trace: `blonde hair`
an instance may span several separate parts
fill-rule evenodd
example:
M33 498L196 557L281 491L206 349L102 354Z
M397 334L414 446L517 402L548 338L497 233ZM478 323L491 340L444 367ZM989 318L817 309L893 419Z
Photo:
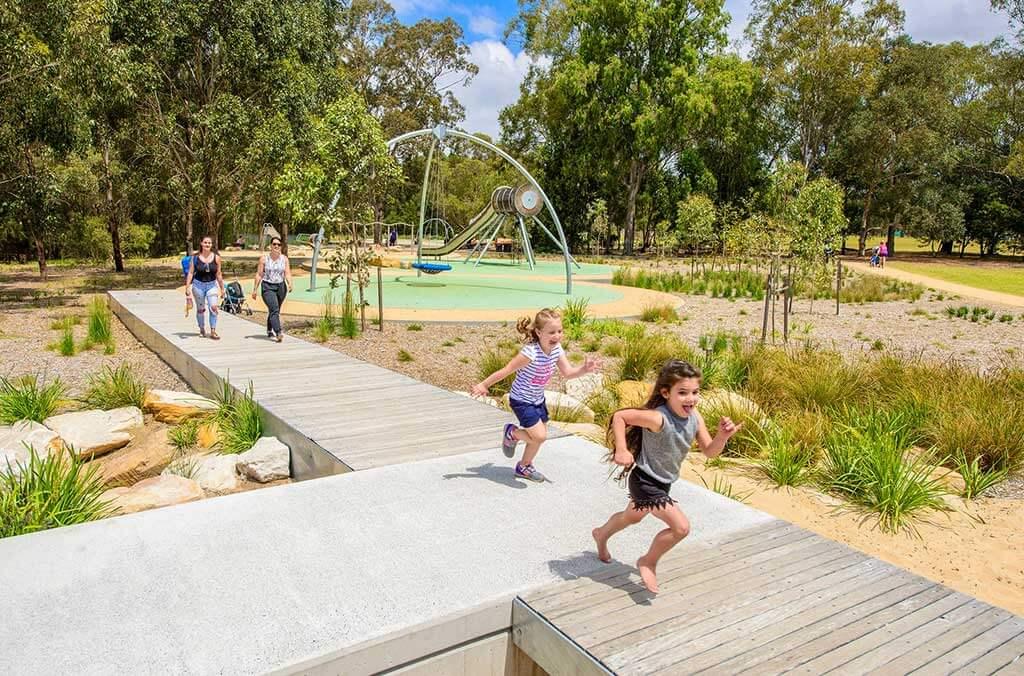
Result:
M517 332L521 334L525 343L534 343L539 342L539 337L538 332L544 328L550 322L556 320L561 320L561 315L557 310L549 308L544 308L538 312L532 320L528 317L523 317L519 319L516 326Z

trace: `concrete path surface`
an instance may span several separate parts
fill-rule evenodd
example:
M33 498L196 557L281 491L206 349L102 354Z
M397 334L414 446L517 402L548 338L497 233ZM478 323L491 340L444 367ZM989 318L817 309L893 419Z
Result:
M550 442L537 462L555 483L531 484L516 480L500 449L349 473L0 540L0 585L4 598L4 620L0 625L0 663L7 674L251 674L277 668L494 600L508 599L529 589L599 570L589 530L625 504L625 491L609 481L597 445L570 436ZM672 489L689 514L695 529L680 551L726 539L730 533L770 521L772 517L683 481ZM611 542L613 554L630 563L644 551L661 523L651 518Z
M963 297L1015 307L1024 307L1024 297L979 288L938 279L891 267L881 268L874 268L863 262L843 260L843 265L859 272L881 275L907 282L917 283L930 288L956 294Z

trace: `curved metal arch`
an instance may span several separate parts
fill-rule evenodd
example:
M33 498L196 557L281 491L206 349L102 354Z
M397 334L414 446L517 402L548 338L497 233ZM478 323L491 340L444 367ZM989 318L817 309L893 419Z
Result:
M387 142L389 150L393 150L396 145L405 141L432 134L436 139L431 148L432 155L437 142L444 139L447 134L476 143L490 150L510 163L539 193L556 228L565 259L566 277L566 294L572 294L572 275L571 271L572 259L561 223L551 202L539 184L526 169L518 161L496 146L480 138L464 132L446 128L443 124L438 127L418 130L396 136ZM427 167L429 172L429 159ZM424 186L424 196L426 191Z

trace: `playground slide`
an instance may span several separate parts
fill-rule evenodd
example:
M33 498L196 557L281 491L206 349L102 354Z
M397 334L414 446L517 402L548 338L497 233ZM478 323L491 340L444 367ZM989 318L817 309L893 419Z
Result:
M435 247L428 247L424 246L421 250L421 254L425 256L441 256L449 254L463 247L469 241L477 236L488 236L487 230L494 227L497 215L489 204L471 222L467 228L442 245Z

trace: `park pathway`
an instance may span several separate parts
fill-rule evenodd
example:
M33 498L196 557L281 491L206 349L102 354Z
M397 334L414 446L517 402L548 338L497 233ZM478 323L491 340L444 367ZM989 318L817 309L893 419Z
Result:
M996 303L1012 307L1024 308L1024 297L1010 294L983 289L938 279L890 267L882 268L874 268L864 262L844 260L843 265L853 270L866 273L883 275L898 280L920 284L926 287L981 301Z

